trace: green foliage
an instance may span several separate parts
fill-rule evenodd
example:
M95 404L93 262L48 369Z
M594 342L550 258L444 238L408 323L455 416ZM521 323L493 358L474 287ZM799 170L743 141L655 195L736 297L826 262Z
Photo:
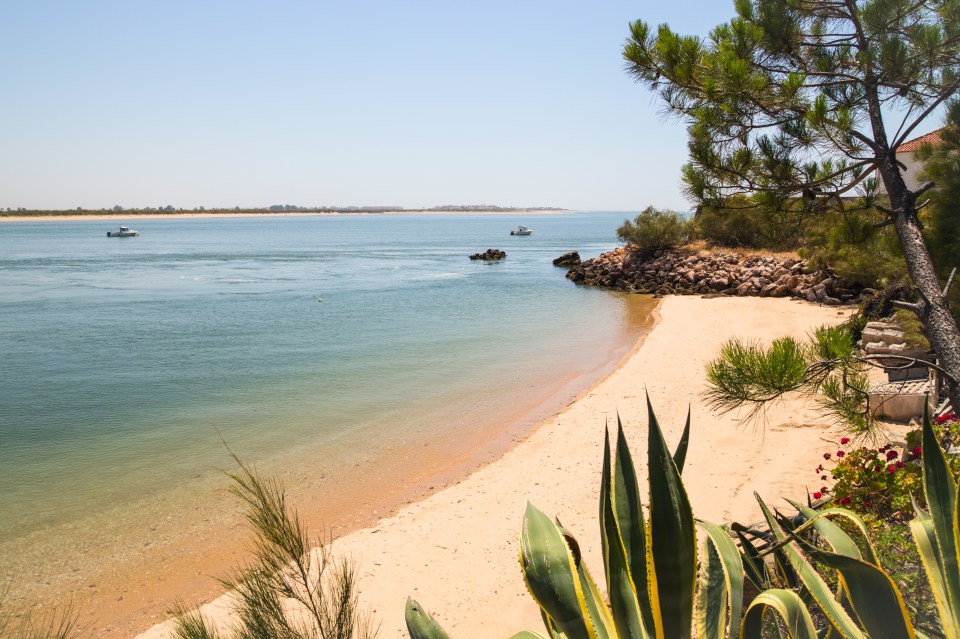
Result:
M58 609L54 609L44 613L31 610L21 610L11 607L8 600L10 584L6 584L0 591L0 637L7 639L79 639L87 634L78 622L76 610L70 605Z
M799 254L807 260L813 268L831 268L843 281L853 285L878 289L885 288L894 282L907 280L906 263L896 235L891 227L878 228L884 217L878 210L853 207L825 214L816 224L810 226Z
M815 471L824 486L812 496L817 499L830 497L835 505L844 507L864 515L870 515L887 520L906 521L913 514L913 505L926 506L922 483L922 429L916 429L906 434L904 445L898 446L888 443L878 447L847 447L851 440L845 437L840 440L841 448L823 453L826 464L834 464L830 471L821 464ZM953 415L938 419L933 426L940 448L945 452L950 450L960 438L960 422ZM960 476L960 457L947 454L947 464L954 477Z
M694 219L695 237L716 246L736 248L762 248L776 250L794 250L801 240L804 216L804 212L795 206L769 206L755 198L751 199L741 196L734 196L714 205L710 203L699 208Z
M862 125L874 118L881 120L890 113L908 113L906 135L931 112L923 107L941 101L955 90L956 68L960 54L960 37L955 26L960 20L960 8L952 1L905 4L887 0L839 4L822 0L807 2L740 1L735 2L737 16L713 29L708 38L678 35L665 24L654 30L640 20L633 23L623 53L629 73L656 93L671 112L686 119L689 125L690 162L684 167L683 177L690 195L701 203L716 202L732 194L762 192L807 198L852 190L878 163L889 141L873 139L879 132Z
M353 562L333 556L328 545L322 541L311 552L311 541L297 515L288 508L283 487L274 479L262 477L233 456L241 470L227 475L234 481L230 489L246 506L247 521L254 534L252 563L221 582L226 588L233 591L236 599L235 612L240 620L229 637L239 639L371 639L377 632L369 615L359 610ZM180 603L175 609L177 639L217 639L224 637L196 611L190 611Z
M951 269L960 265L960 196L960 101L954 101L949 105L945 125L940 134L941 140L937 146L929 145L917 151L917 158L925 165L921 177L935 182L936 188L928 193L930 204L923 212L923 219L925 223L924 236L939 274L945 280ZM960 316L960 285L951 288L950 301L954 316Z
M848 325L817 328L805 344L791 338L780 338L766 348L757 343L746 343L734 337L721 347L720 355L708 363L706 369L708 385L705 395L709 405L724 412L747 408L745 419L749 421L760 417L767 406L791 392L804 391L816 395L821 404L840 422L856 434L870 434L874 425L873 416L866 402L868 382L865 364L856 357L853 329Z
M617 231L619 239L626 243L628 247L642 255L649 255L659 250L676 248L688 242L691 237L691 223L679 213L671 211L664 211L658 210L651 206L642 211L633 221L625 220L624 224Z
M893 579L881 566L866 523L850 510L830 509L819 513L798 503L796 519L776 514L758 497L769 532L765 535L737 529L741 553L725 529L697 521L706 535L704 551L698 553L690 505L681 479L682 455L670 455L651 408L648 432L649 519L644 519L635 472L621 426L618 430L616 462L612 460L608 434L605 448L600 496L600 523L609 606L600 595L582 560L577 542L568 530L528 505L521 533L520 560L528 587L539 606L550 639L684 638L694 636L694 610L697 636L705 639L760 638L768 628L777 636L812 639L828 635L856 639L917 636L910 609L900 590L909 584ZM956 483L925 415L921 446L934 451L923 458L923 486L930 514L918 509L911 528L936 607L936 616L925 605L920 620L923 631L950 639L960 638L960 573L957 542L960 538ZM448 639L447 634L413 600L408 600L406 618L412 639ZM760 591L741 616L744 577ZM765 550L752 541L766 536ZM533 639L541 635L522 633L515 638ZM772 559L776 570L769 570L767 560Z

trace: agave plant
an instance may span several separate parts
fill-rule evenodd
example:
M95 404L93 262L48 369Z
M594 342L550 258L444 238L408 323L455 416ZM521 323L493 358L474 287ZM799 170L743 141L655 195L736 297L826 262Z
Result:
M546 635L525 631L511 639L689 639L760 638L772 615L774 633L799 639L814 639L827 635L849 639L918 637L896 585L880 565L863 523L854 513L841 509L818 511L791 501L800 513L792 519L774 512L757 496L769 528L766 549L741 528L733 530L740 541L740 550L727 529L694 518L681 478L689 433L689 415L680 444L671 456L648 400L649 517L644 517L635 469L618 419L616 461L611 463L609 434L605 443L599 511L607 600L581 560L578 543L568 530L528 504L520 536L520 562L527 587L541 609ZM957 487L926 415L924 421L924 482L930 513L918 510L911 527L933 590L943 628L934 631L947 639L960 639L960 506ZM448 635L417 602L407 598L406 621L411 639L448 639ZM744 580L750 580L759 592L743 612ZM863 540L861 546L832 519L844 518ZM834 572L836 587L831 587L815 567L821 564ZM816 606L824 620L817 629L808 606ZM702 552L697 539L697 527L704 533Z

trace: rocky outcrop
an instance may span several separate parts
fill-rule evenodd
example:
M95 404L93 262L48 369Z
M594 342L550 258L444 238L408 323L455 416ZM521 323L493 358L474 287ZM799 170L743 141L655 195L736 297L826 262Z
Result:
M658 294L710 294L770 297L795 297L825 304L836 305L853 301L860 292L844 285L828 270L809 271L806 262L800 259L757 255L745 256L725 253L703 254L680 251L660 251L645 259L621 247L597 257L585 261L569 270L566 277L577 283L607 287L632 292Z
M506 257L506 253L504 251L497 249L488 249L483 253L477 253L470 256L471 260L493 261L502 259Z
M575 267L581 265L581 257L577 251L573 251L566 253L555 259L552 262L554 266L571 267Z

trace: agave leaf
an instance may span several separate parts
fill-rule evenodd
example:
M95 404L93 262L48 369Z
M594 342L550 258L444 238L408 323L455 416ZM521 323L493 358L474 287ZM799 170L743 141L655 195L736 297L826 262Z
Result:
M689 443L690 430L691 414L690 408L688 406L688 413L684 429L679 442L673 456L674 461L680 474L682 474L684 466Z
M839 575L854 611L867 634L873 639L890 638L915 638L915 633L901 594L888 574L880 568L864 560L844 555L820 550L810 547L811 553L828 566L838 571Z
M863 632L857 627L854 621L835 598L832 591L806 557L794 543L786 543L779 548L796 573L805 590L821 609L825 616L843 639L865 639ZM789 539L761 497L756 497L771 530L778 542Z
M655 601L656 584L649 544L649 536L646 529L637 476L632 458L623 430L622 424L618 417L618 431L616 457L613 472L610 501L615 511L615 517L620 537L625 549L630 573L641 614L644 630L653 635L662 634L662 624L659 609L651 602Z
M697 563L696 533L692 510L677 467L667 447L648 397L648 466L650 490L650 532L654 571L658 596L658 605L662 619L662 636L672 639L687 639L691 638Z
M761 639L762 635L764 614L770 609L779 616L787 631L788 635L794 639L819 639L809 612L797 594L791 591L780 589L770 589L757 596L748 608L744 617L741 635L741 639Z
M549 635L550 639L566 639L565 635L557 629L556 625L549 617L541 607L541 616L545 627Z
M757 590L762 591L772 587L772 581L766 564L761 557L759 552L753 542L737 529L735 532L740 542L742 564L745 570L745 573Z
M585 563L579 560L580 552L578 543L572 534L557 520L556 525L570 548L574 549L575 563L582 593L584 597L585 608L589 626L595 631L598 639L616 639L616 633L614 621L603 597L589 571Z
M807 523L801 528L805 528L809 525L813 527L826 542L830 545L834 552L840 554L861 559L862 555L855 541L838 526L828 519L826 511L819 512L792 500L786 499L790 503L807 519Z
M627 553L616 518L613 505L614 501L609 442L609 433L606 431L600 494L600 515L602 547L607 588L613 618L618 635L624 639L645 638L649 636L643 627L642 616L636 588L631 577ZM627 522L628 530L634 522Z
M524 578L530 593L546 615L551 619L557 629L570 639L599 639L588 621L589 617L574 555L558 527L545 515L531 504L527 505L521 530L520 549L520 561Z
M960 627L960 545L960 527L958 523L958 494L957 487L947 463L946 457L937 440L925 405L923 420L922 448L923 452L923 474L924 490L931 517L934 536L933 552L937 553L940 576L946 596L946 609L940 609L942 626Z
M698 520L698 524L707 532L707 555L701 570L701 585L698 598L697 636L703 639L723 639L728 636L734 637L739 635L743 598L743 578L744 572L738 549L727 531L709 522Z
M409 596L406 603L405 619L409 635L411 639L449 639L448 635L434 619L414 600Z
M510 637L510 639L546 639L541 635L531 631L522 631Z
M937 551L935 530L933 520L928 514L921 511L915 506L916 517L910 522L910 528L925 570L944 629L946 639L960 639L960 622L951 622L956 613L950 609L946 585L940 555Z

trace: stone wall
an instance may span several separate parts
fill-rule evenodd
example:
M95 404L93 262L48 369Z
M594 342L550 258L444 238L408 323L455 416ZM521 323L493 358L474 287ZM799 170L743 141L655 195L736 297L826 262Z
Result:
M743 256L726 253L703 254L683 251L660 251L646 258L621 247L581 263L568 271L567 277L574 282L617 289L632 292L657 294L715 294L770 297L796 297L826 304L839 304L853 301L860 292L844 286L829 270L809 271L805 261L800 259L757 255Z

